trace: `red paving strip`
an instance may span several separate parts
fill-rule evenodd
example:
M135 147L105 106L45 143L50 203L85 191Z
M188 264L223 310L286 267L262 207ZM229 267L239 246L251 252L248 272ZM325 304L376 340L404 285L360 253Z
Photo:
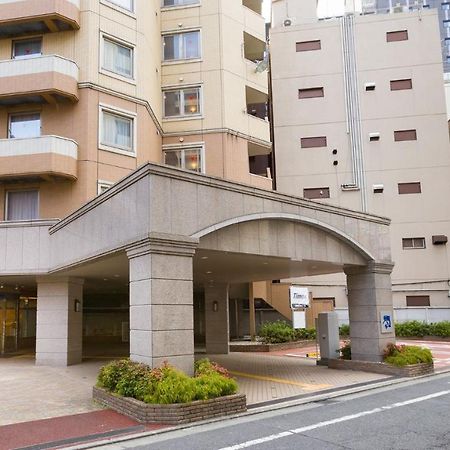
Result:
M61 417L14 424L0 427L0 450L9 450L29 447L34 448L55 448L59 446L92 441L99 438L106 438L109 434L115 436L166 428L166 425L143 425L127 417L110 410L103 410L93 412Z
M402 341L398 340L397 343L403 345L416 345L430 349L433 355L435 368L437 371L446 369L450 369L450 342L446 341L415 340L408 340ZM260 353L261 355L270 356L284 356L302 358L306 358L315 360L317 349L315 345L294 349ZM344 341L341 341L342 346Z

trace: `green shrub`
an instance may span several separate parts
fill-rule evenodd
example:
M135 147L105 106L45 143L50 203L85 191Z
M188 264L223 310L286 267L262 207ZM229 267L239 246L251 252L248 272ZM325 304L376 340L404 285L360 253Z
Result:
M400 367L408 365L416 364L421 363L432 363L433 359L431 351L427 349L416 346L397 345L393 344L388 344L385 350L384 355L384 362Z
M339 335L342 336L350 336L350 326L346 324L342 325L341 325L339 329Z
M424 322L414 321L407 321L409 322L397 323L395 325L395 332L398 337L422 337L430 334L430 326Z
M238 388L236 381L230 377L228 371L219 365L204 359L197 362L195 366L195 377L191 377L165 363L162 367L153 369L143 364L136 363L128 360L114 361L101 368L97 380L97 385L119 395L130 397L153 404L187 403L196 400L204 400L236 393Z
M445 337L450 337L450 321L445 321L441 322L435 323L430 324L430 335L434 336Z
M295 336L295 332L293 328L286 322L279 320L274 322L266 322L262 324L259 331L259 335L262 339L264 343L272 344L275 343L283 343L293 341Z
M351 360L351 342L349 341L346 342L345 341L343 347L340 348L339 351L342 359L347 360Z
M312 328L302 328L300 329L295 329L294 332L294 339L297 340L315 340L317 335L316 329Z

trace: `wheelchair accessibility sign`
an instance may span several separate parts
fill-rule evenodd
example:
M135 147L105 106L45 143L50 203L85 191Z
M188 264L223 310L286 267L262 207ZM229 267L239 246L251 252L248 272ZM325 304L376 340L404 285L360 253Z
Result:
M381 311L380 313L381 329L381 333L392 333L394 330L394 326L392 312L388 311Z

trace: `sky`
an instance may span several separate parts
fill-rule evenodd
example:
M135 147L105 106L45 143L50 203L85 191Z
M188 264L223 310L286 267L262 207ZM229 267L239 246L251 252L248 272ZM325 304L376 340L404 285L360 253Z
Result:
M319 17L328 17L336 15L342 15L344 8L344 0L319 0L319 4L318 11ZM270 20L270 10L271 0L263 0L263 14L266 20ZM361 0L356 0L356 6L360 5ZM303 1L301 0L289 0L292 1Z

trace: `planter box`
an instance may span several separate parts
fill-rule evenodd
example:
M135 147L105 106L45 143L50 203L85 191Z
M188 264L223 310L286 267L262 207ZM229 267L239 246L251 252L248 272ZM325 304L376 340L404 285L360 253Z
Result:
M284 343L274 344L267 344L255 342L254 343L236 344L229 344L229 352L270 352L286 350L305 347L315 344L316 340L303 340L301 341L296 341Z
M328 367L333 369L348 370L353 370L376 373L387 375L403 377L414 377L434 373L434 367L433 363L429 364L424 363L406 366L404 367L399 367L380 362L371 362L351 360L335 359L330 359L328 362Z
M111 393L101 388L93 387L93 398L101 404L133 419L140 423L156 423L172 425L184 424L214 417L230 415L247 411L246 402L246 396L243 394L237 394L209 400L202 400L184 404L159 405L155 404L148 404L132 398L122 397Z

